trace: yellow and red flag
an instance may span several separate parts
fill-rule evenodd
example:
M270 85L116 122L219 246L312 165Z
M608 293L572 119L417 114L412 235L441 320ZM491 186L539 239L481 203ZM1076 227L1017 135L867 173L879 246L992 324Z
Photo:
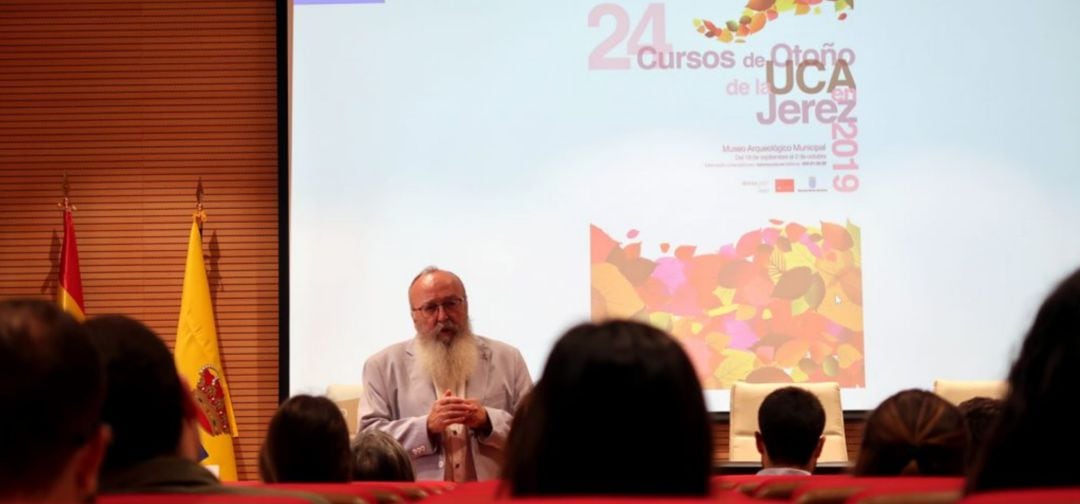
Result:
M57 294L57 302L62 309L68 312L81 322L85 317L85 309L74 227L71 208L66 206L63 212L63 222L64 232L60 258Z
M231 399L221 363L214 315L204 261L199 223L204 219L204 214L200 212L195 216L190 233L175 350L175 358L179 372L193 388L192 394L198 406L198 414L200 425L200 441L209 456L201 462L205 465L216 465L221 481L237 481L237 473L233 437L238 436Z

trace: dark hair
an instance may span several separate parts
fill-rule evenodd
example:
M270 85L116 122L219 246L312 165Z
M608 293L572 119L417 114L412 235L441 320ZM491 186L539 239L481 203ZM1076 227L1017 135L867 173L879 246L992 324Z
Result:
M774 462L785 465L806 466L810 463L824 430L825 420L825 412L818 398L813 394L803 389L795 387L784 387L771 392L763 401L758 412L758 425L769 458Z
M349 445L349 433L344 417L336 404L328 398L305 395L297 395L284 402L270 421L265 440L260 452L259 465L260 477L266 482L346 482L350 480L352 469L352 457Z
M1009 392L1004 400L998 424L991 432L975 463L967 484L968 492L1004 488L1070 486L1080 485L1080 460L1075 456L1080 450L1080 432L1077 428L1074 406L1080 379L1077 369L1080 365L1080 269L1063 280L1041 305L1029 330L1009 374Z
M964 419L957 407L929 391L912 389L902 391L887 398L871 413L865 425L862 445L853 473L858 476L922 475L927 476L959 476L963 474L965 457L968 441L968 434Z
M113 438L103 463L103 472L119 469L156 457L176 453L184 419L184 394L174 360L165 343L155 332L137 320L121 315L107 315L94 318L86 322L91 341L101 354L107 379L107 389L102 421L112 426Z
M100 413L104 394L101 364L82 327L72 317L50 302L28 299L0 301L0 404L4 410L0 417L0 431L5 434L4 445L0 452L0 500L12 497L36 495L49 490L74 452L91 439L100 427Z
M970 435L970 442L968 456L969 465L985 445L989 433L996 424L1000 415L1003 404L1002 400L985 397L975 397L962 402L958 406L966 421Z
M598 324L588 323L573 327L557 342L548 359L542 377L514 419L509 437L503 477L513 495L601 494L707 495L712 462L712 434L701 387L689 358L675 339L654 327L631 321L611 321Z
M415 473L409 457L401 445L388 433L375 429L370 429L360 433L354 442L352 449L354 462L352 476L353 480L360 481L415 481Z

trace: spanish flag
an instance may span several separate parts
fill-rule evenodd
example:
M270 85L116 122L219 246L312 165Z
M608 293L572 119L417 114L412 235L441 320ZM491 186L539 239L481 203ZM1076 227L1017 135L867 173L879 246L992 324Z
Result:
M81 322L85 317L85 308L78 259L76 240L71 209L66 207L63 213L63 223L64 231L59 268L59 278L57 292L57 301L60 307Z
M237 481L236 462L232 438L238 435L229 391L221 364L213 310L204 262L199 224L205 216L201 212L195 216L190 233L175 350L175 358L179 372L193 388L192 394L198 406L198 414L200 425L200 441L209 456L201 462L207 466L216 465L221 481Z

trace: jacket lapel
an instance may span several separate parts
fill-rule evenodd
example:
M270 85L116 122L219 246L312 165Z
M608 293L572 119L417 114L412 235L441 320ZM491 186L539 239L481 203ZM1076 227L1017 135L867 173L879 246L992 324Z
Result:
M476 336L479 355L476 368L468 380L466 386L466 397L483 400L485 390L483 390L489 383L489 379L491 364L491 349L483 338Z

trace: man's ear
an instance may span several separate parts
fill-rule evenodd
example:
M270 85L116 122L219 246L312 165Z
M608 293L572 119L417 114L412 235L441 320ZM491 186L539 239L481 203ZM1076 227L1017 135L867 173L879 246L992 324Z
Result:
M754 435L756 444L757 451L764 457L766 453L765 447L762 435L761 435L760 431L755 431Z
M181 396L183 416L181 424L181 430L176 453L182 458L198 462L200 447L198 413L198 408L189 385L182 375L180 379L181 389Z
M192 388L184 376L180 375L179 378L181 393L182 412L184 420L198 420L198 406L193 396L193 390Z
M107 425L101 425L86 443L76 452L74 472L76 490L80 496L90 497L96 494L98 489L98 478L107 448L112 439L111 428Z

